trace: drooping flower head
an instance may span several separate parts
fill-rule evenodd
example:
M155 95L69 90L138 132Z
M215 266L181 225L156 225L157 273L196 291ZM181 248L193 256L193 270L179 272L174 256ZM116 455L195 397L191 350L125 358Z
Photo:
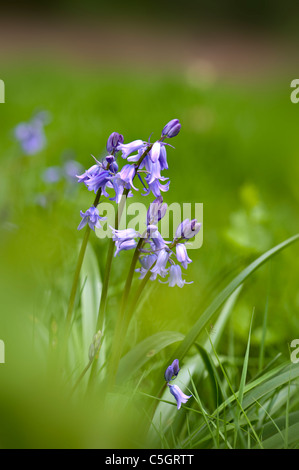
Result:
M177 409L180 409L182 403L187 403L188 399L192 397L192 395L187 396L187 395L183 393L181 389L176 385L172 385L168 383L167 385L168 385L170 392L174 397L176 399L177 405Z
M105 220L108 218L99 216L99 212L97 208L95 206L91 206L86 212L80 211L80 216L81 214L82 220L78 226L78 230L81 230L87 223L92 230L96 228L101 228L100 220Z
M156 225L163 218L166 213L167 209L167 204L163 203L163 199L162 196L159 196L151 203L147 212L147 225Z
M110 227L112 231L113 237L113 241L115 242L116 250L114 257L118 255L120 251L125 251L136 248L137 244L136 239L140 237L140 233L139 233L132 228L130 228L122 230L118 230L111 227Z
M181 238L186 240L191 238L195 236L199 231L201 227L201 223L198 223L196 218L190 221L187 217L180 225L179 225L176 231L175 235L175 239L181 239Z

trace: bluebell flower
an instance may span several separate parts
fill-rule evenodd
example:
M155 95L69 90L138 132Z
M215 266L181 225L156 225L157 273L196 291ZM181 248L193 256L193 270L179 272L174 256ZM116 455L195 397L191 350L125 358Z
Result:
M164 185L160 182L168 180L168 178L161 177L160 179L155 179L151 182L150 183L151 177L151 175L147 175L149 176L146 176L145 180L148 186L148 189L143 191L145 191L145 193L141 195L147 196L151 191L155 197L157 197L161 196L161 191L166 193L169 189L170 181L167 181Z
M45 169L42 175L42 179L47 183L55 183L59 181L62 177L62 172L60 167L56 166L52 166Z
M81 230L87 223L92 230L96 228L101 228L100 220L105 220L108 218L99 216L99 214L98 210L95 206L91 206L86 212L80 211L80 216L81 214L82 220L78 226L78 230Z
M165 202L163 205L163 200L162 196L159 196L151 203L147 212L147 226L156 224L163 218L166 213L167 209L167 205Z
M178 243L176 246L176 254L177 260L181 263L185 270L186 268L187 270L187 265L193 261L188 257L187 250L185 245L181 243Z
M179 366L179 360L177 359L175 359L172 363L166 370L164 375L166 382L170 382L173 378L174 377L176 378L180 369Z
M116 161L114 156L113 155L109 155L105 158L106 162L105 166L104 164L105 169L109 169L112 173L116 174L118 171L118 165Z
M164 136L170 138L175 137L180 132L181 126L181 125L178 119L174 119L172 120L166 124L162 131L162 136Z
M180 239L182 238L187 240L195 236L199 231L201 227L201 223L198 223L196 219L191 220L191 221L187 218L178 226L175 235L175 239Z
M127 144L119 143L119 144L116 149L117 151L121 151L122 152L121 156L123 157L121 158L127 159L129 155L130 155L134 152L139 150L142 149L146 148L145 143L141 140L136 140Z
M76 175L83 170L81 164L74 160L68 160L64 163L63 170L64 174L67 180L71 181L75 181L76 179Z
M169 268L166 268L169 259L170 253L167 249L162 249L158 254L157 260L154 266L151 270L151 272L162 277L163 278L167 275Z
M186 281L182 279L182 274L181 267L178 265L174 265L176 264L172 265L171 264L169 271L169 276L168 281L169 287L173 287L177 285L177 286L181 288L185 285L183 284L190 284L193 282L186 282Z
M174 374L173 368L171 364L166 370L164 376L166 382L170 382L171 381Z
M182 391L177 385L173 385L169 384L168 385L170 392L174 397L177 403L177 409L180 409L182 403L187 403L188 399L189 399L193 396L192 395L186 396Z
M46 143L46 139L43 126L43 122L39 119L34 119L30 122L26 123L21 123L15 128L14 133L15 138L17 139L21 146L23 151L26 155L33 155L39 152L45 147Z
M140 263L141 267L136 269L135 271L140 273L139 279L143 279L148 272L156 261L157 259L157 255L153 253L139 258ZM156 274L152 274L150 278L151 280L155 280L157 276Z
M174 376L177 376L180 370L179 365L179 360L177 359L175 359L171 365L173 369Z
M109 137L107 141L107 146L106 144L107 151L110 155L111 154L118 150L117 149L118 145L123 144L124 140L124 136L116 132L113 132Z
M131 190L132 188L138 191L138 189L134 186L133 182L136 172L134 165L126 164L118 173L110 178L110 182L115 191L115 197L111 197L110 200L115 200L118 204L123 194L124 188Z
M110 175L109 171L104 169L103 164L97 163L91 167L82 174L77 176L79 183L83 182L85 184L89 191L94 191L96 194L100 188L105 188L110 179Z
M116 250L114 257L118 255L120 251L125 250L125 251L136 248L137 245L136 238L140 238L140 233L139 233L133 229L129 228L130 229L118 230L111 227L110 227L112 231L113 237L113 241L115 242Z
M167 156L166 147L165 145L161 145L160 150L159 161L161 170L163 170L168 169Z

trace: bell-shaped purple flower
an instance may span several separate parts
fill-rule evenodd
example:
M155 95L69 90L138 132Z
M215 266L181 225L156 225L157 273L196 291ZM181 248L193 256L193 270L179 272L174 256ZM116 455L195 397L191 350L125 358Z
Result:
M118 164L117 164L114 156L113 155L109 155L104 159L106 160L105 169L109 169L112 173L116 174L118 171Z
M166 382L170 382L171 381L173 377L177 377L179 370L180 370L179 365L179 360L177 359L175 359L172 363L166 370L164 375Z
M165 145L162 144L160 150L159 160L161 171L167 169L168 169L167 156L166 148Z
M141 268L137 268L136 271L140 273L139 279L143 279L153 265L156 261L157 259L157 255L153 253L139 258L139 260L141 264ZM155 280L157 276L156 274L152 274L150 278L151 280Z
M181 126L181 125L178 119L174 119L172 120L166 124L162 131L162 136L165 136L169 138L175 137L180 132Z
M121 180L126 184L124 185L128 185L136 190L138 190L133 184L133 178L135 177L136 171L135 167L134 165L126 164L121 170L119 173L119 176Z
M113 236L113 239L115 243L116 249L114 256L118 256L119 252L125 250L125 251L136 248L137 244L135 238L139 238L140 234L133 229L131 228L122 230L118 230L111 227Z
M177 404L177 409L180 409L182 403L187 403L188 399L192 397L192 395L186 396L182 391L177 385L172 385L168 384L169 389L171 394L173 395L176 400Z
M167 249L163 249L159 252L156 263L152 269L151 268L151 272L160 276L164 278L168 272L168 268L166 268L167 263L169 259L170 254Z
M180 371L179 364L179 360L177 359L175 359L171 365L172 366L174 375L177 376L179 371Z
M65 176L66 179L72 182L73 182L76 180L76 176L79 172L83 170L81 164L78 162L74 160L66 160L63 167L63 172Z
M195 236L199 231L201 227L201 223L198 223L196 219L194 219L190 221L189 219L185 219L177 228L175 235L175 239L181 239L181 238L185 239L189 239Z
M103 170L103 169L99 167L99 171L98 171L91 177L87 180L86 179L85 183L89 191L93 191L97 193L99 189L105 187L109 181L111 176L108 170Z
M56 166L52 166L45 169L42 175L42 179L47 183L54 183L58 182L61 178L62 176L62 172L60 167Z
M150 157L152 162L154 163L158 161L160 155L161 147L161 143L157 141L157 142L154 143L150 152Z
M193 282L188 282L188 283L184 280L182 278L182 274L181 267L178 265L171 265L170 269L169 270L169 276L168 281L169 287L173 287L177 285L177 286L181 288L185 285L183 284L189 284Z
M166 382L170 382L174 374L173 368L171 364L166 370L164 376Z
M16 139L20 144L23 151L26 155L34 155L40 151L44 148L46 143L46 139L42 123L38 120L27 123L21 123L15 128L14 133Z
M124 136L116 132L113 132L109 137L107 141L107 146L106 144L107 152L110 154L114 153L116 150L119 144L123 144L124 140Z
M167 181L164 185L160 182L168 180L168 178L161 177L160 179L155 179L151 182L150 183L151 177L151 175L147 175L145 179L146 183L148 184L148 188L143 195L145 196L152 192L155 197L157 197L161 196L161 191L166 193L169 189L170 181Z
M105 220L108 218L104 217L100 217L99 214L98 210L95 206L91 206L86 212L80 211L80 216L81 214L82 220L78 226L78 230L81 230L87 223L92 230L96 228L101 228L100 220Z
M147 225L154 225L158 223L164 216L166 214L167 208L167 204L165 203L163 204L163 196L159 196L151 203L147 212Z
M192 262L192 260L188 257L187 250L185 245L181 243L178 243L176 246L176 254L177 260L181 263L185 270L186 269L187 269L188 264Z
M144 142L141 140L135 140L130 143L126 144L120 143L115 150L123 152L122 153L121 157L125 159L134 152L144 147Z

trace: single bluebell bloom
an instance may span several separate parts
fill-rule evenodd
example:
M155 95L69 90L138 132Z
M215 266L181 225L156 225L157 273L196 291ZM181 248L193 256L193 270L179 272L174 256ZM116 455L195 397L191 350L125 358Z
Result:
M115 174L118 172L118 164L117 164L114 156L113 155L109 155L107 156L106 157L106 164L105 169L108 169L108 167L111 172Z
M76 179L76 175L82 171L83 169L81 165L81 164L74 160L68 160L64 163L63 170L63 171L67 180L71 181L75 181Z
M177 286L181 288L185 285L183 284L190 284L193 282L186 282L186 281L182 279L182 274L181 267L178 265L171 265L170 269L169 270L169 276L168 281L169 287L173 287L177 285Z
M177 359L175 359L172 363L166 370L164 376L166 381L169 382L175 377L176 378L180 369L179 366L179 360Z
M188 257L187 250L185 245L181 243L178 243L176 246L176 254L177 260L181 263L185 270L186 269L187 269L188 264L192 262L192 260Z
M144 148L145 146L144 142L141 140L136 140L126 144L120 143L115 150L123 152L122 153L121 157L125 159L134 152Z
M164 278L168 272L169 268L165 268L168 262L170 254L168 250L166 249L162 249L162 250L158 252L158 255L157 260L154 266L151 270L151 272Z
M164 376L166 382L170 382L171 380L174 375L174 371L172 365L170 365L166 370Z
M119 175L119 178L123 181L126 186L128 185L136 190L138 190L133 184L133 177L134 179L136 173L136 169L134 165L126 164L121 170L118 175Z
M113 241L115 242L116 250L114 256L118 255L120 251L124 250L128 250L136 248L137 244L136 240L135 239L140 237L140 234L138 232L131 228L122 230L118 230L111 227L112 232L113 236Z
M62 176L62 172L60 167L56 166L52 166L45 169L42 175L42 179L47 183L54 183L58 182L61 178Z
M147 226L156 224L165 216L167 209L167 205L165 202L163 205L163 196L159 196L151 203L147 212Z
M140 273L139 279L143 279L153 265L156 261L157 259L157 255L153 253L139 258L140 263L141 267L136 269L135 271ZM152 274L150 278L151 280L155 280L157 276L156 274Z
M182 403L187 403L188 399L192 397L192 395L186 396L182 391L177 385L174 385L168 384L169 389L171 394L173 395L176 400L177 404L177 409L180 409Z
M187 218L178 226L175 235L175 239L181 239L179 238L189 239L196 235L199 231L201 227L201 223L198 223L196 219L191 220L191 221Z
M96 228L101 228L100 220L105 220L108 218L99 216L99 214L98 210L95 206L91 206L86 212L80 211L80 216L81 214L82 220L78 226L78 230L81 230L87 223L92 230Z
M42 122L39 120L33 120L32 122L26 123L21 123L15 128L14 133L15 137L21 145L23 152L27 155L33 155L39 152L45 147L46 143L46 139L44 131Z
M171 366L173 369L174 376L177 376L180 370L179 365L179 361L180 360L176 359L172 362Z
M175 137L180 131L181 127L181 125L178 119L174 119L172 120L166 124L162 131L162 136L165 136L169 138Z
M159 179L155 179L151 182L150 183L151 177L151 175L146 175L145 180L148 186L148 190L143 190L146 192L145 193L141 195L147 196L151 191L155 197L157 197L161 196L161 191L166 193L169 189L170 181L166 181L168 182L162 185L161 181L165 181L169 179L167 178L162 177Z
M110 154L114 153L116 150L119 144L123 144L124 140L124 136L116 132L113 132L109 137L107 141L107 146L106 144L107 152Z
M169 169L168 168L167 157L166 146L162 144L160 150L159 161L161 170Z

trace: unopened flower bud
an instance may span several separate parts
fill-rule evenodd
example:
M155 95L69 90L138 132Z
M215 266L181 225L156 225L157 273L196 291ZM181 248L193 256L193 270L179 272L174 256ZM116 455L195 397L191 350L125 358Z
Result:
M169 382L172 378L174 374L173 367L171 366L169 366L166 370L164 375L166 382Z
M178 119L174 119L172 120L166 124L162 131L162 136L165 136L169 138L175 137L180 132L181 126L181 125Z
M118 145L123 143L124 141L123 135L120 134L116 132L113 132L109 137L107 141L107 145L106 147L109 154L113 153Z

